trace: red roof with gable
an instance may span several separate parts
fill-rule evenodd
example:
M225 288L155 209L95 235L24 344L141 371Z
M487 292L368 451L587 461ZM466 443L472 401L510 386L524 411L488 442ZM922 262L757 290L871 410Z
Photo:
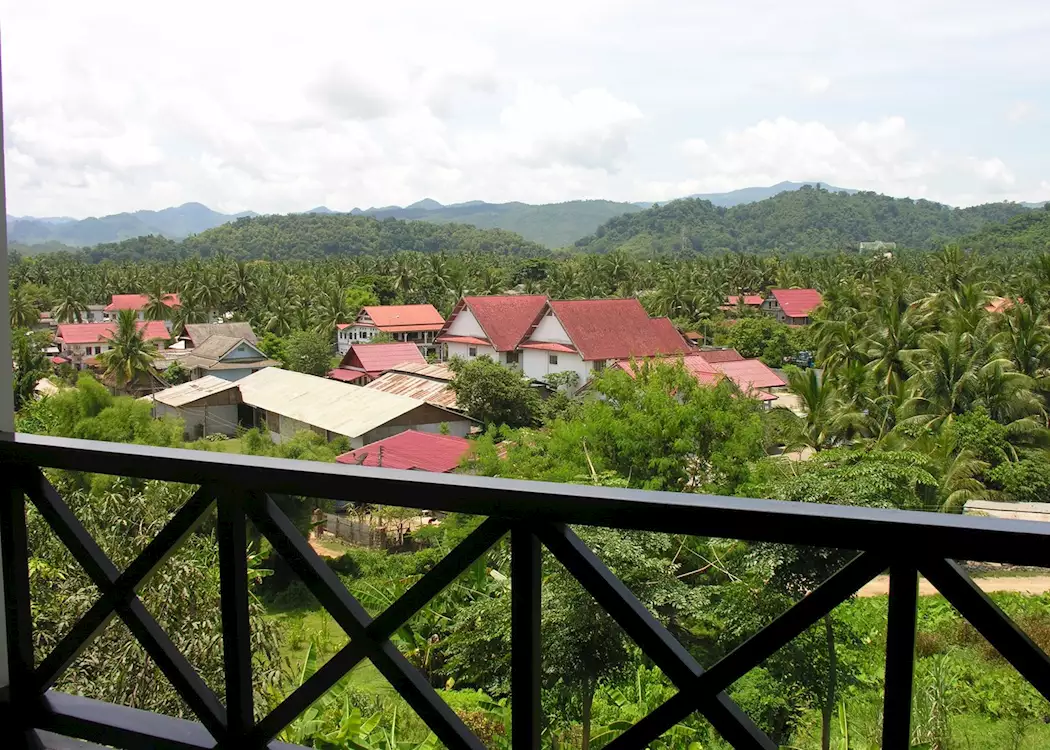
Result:
M822 295L814 289L774 289L770 292L776 299L780 307L788 317L800 318L809 316L811 312L822 304Z
M340 368L349 368L364 371L371 377L377 377L396 365L406 362L427 363L416 345L410 342L352 344L340 363Z
M458 467L461 459L470 449L470 440L460 437L408 430L341 455L335 461L345 464L356 464L376 468L381 464L382 468L416 470L443 473L451 472Z
M634 298L620 299L574 300L551 301L549 306L584 360L623 359L689 352L689 346L668 318L650 318L638 300Z
M702 358L709 363L739 361L745 360L739 352L734 349L718 349L716 350L701 350L694 353L694 355Z
M98 323L60 324L57 329L57 334L56 338L61 339L64 344L98 344L110 339L117 327L117 322ZM137 326L146 340L169 339L171 335L162 321L137 321Z
M745 306L760 306L763 302L763 297L759 295L744 295L743 297ZM726 304L729 306L735 306L739 304L740 296L738 295L728 295Z
M149 303L149 296L142 294L114 294L111 298L111 303L104 308L104 312L113 312L121 310L134 310L136 311L144 309ZM169 307L177 307L181 305L178 293L172 293L164 295L164 304Z
M702 356L710 352L696 352L682 358L683 367L702 385L715 385L724 377L732 381L742 393L764 401L773 400L762 393L759 389L786 386L785 381L759 360L748 360L726 361L711 363ZM635 373L631 360L620 360L615 364L633 377Z
M462 298L442 328L442 333L447 330L459 312L465 307L469 309L486 335L488 341L498 351L513 351L528 333L547 303L547 298L542 295L496 295L494 296L470 296Z
M392 332L441 330L445 322L441 315L433 305L427 304L409 305L369 306L363 307L363 312L367 314L375 325L380 330Z
M359 379L366 377L366 372L359 370L353 370L338 368L329 371L326 375L327 378L344 382L353 382Z

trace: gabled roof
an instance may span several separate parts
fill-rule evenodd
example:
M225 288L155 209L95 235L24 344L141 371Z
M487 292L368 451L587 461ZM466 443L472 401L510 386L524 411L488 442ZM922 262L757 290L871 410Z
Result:
M144 396L139 400L148 400L174 407L186 406L206 397L232 389L238 389L237 382L222 379L216 376L207 375L201 378L168 388L162 390L148 396ZM235 401L239 403L239 392Z
M61 324L57 327L57 337L65 344L99 344L111 339L117 327L117 323L112 321L99 323ZM146 340L169 339L171 335L162 321L138 321L137 326Z
M622 299L572 300L550 301L549 306L584 360L624 359L688 352L689 346L668 318L651 319L636 298Z
M426 363L426 361L415 344L408 342L394 342L392 343L366 343L352 344L340 363L340 368L351 368L365 371L371 376L377 376L397 365L406 362Z
M488 338L484 345L491 345L498 351L513 351L528 333L538 318L547 302L547 298L542 295L496 295L494 296L470 296L462 298L456 306L441 330L438 341L450 341L455 339L441 336L448 328L460 311L465 308L469 309Z
M467 417L412 398L356 387L349 387L332 380L270 366L237 381L243 403L286 417L323 430L352 438L357 438L402 416L417 409L442 411L440 421L468 421Z
M142 294L114 294L111 298L111 302L103 308L103 312L114 312L120 310L142 310L149 304L149 296ZM181 305L178 293L172 293L164 295L164 304L169 307L177 307Z
M713 350L702 350L695 352L693 356L701 357L709 363L737 361L741 361L745 359L739 352L734 349L715 349Z
M403 371L399 368L387 372L364 386L365 388L415 398L444 408L455 409L457 405L456 394L449 385L453 376L450 370L447 377L430 377L416 373ZM427 368L438 368L447 369L440 365L428 365Z
M415 331L436 331L441 329L445 322L441 315L433 305L427 304L407 305L366 306L361 309L380 330L390 332Z
M772 289L771 293L787 316L797 318L808 317L812 311L822 304L822 296L816 289Z
M336 462L394 469L413 470L447 473L457 468L461 459L470 449L471 443L465 438L409 430L338 456Z
M198 346L212 336L224 336L244 339L255 346L259 342L249 322L232 322L230 323L208 324L199 324L191 323L184 326L186 336Z

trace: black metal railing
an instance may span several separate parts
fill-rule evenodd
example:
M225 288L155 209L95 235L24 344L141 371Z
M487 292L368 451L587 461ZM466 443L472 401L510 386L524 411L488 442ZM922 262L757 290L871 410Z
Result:
M700 711L733 747L773 750L776 746L725 694L727 688L883 571L890 570L883 748L907 748L909 741L919 574L923 574L996 649L1044 696L1050 699L1050 659L969 578L956 559L1050 566L1050 524L937 514L441 475L21 435L0 437L0 467L7 491L0 506L0 523L10 688L0 699L0 747L35 746L37 729L123 748L289 748L273 738L358 663L368 658L447 747L481 749L482 744L389 640L396 630L506 534L511 535L512 610L511 707L513 748L534 750L541 745L540 636L541 545L545 545L678 688L678 693L607 746L615 749L642 748L696 710ZM571 530L569 523L855 550L858 556L762 630L705 670ZM384 504L483 515L488 519L379 616L372 618L313 551L267 492L345 500L382 496ZM264 718L255 722L249 644L245 520L250 519L348 635L349 643ZM142 605L135 590L167 559L214 503L217 507L226 698L224 706ZM41 468L78 470L199 485L198 491L122 574L109 560L47 480ZM114 616L121 618L197 716L197 723L59 693L50 687ZM102 592L100 598L39 665L34 663L25 512L28 497Z

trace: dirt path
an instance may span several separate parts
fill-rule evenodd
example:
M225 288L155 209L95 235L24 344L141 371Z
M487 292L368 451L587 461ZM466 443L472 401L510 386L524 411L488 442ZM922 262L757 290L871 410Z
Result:
M1040 575L1038 576L1012 577L980 577L974 579L981 589L987 592L1014 592L1030 594L1041 594L1050 591L1050 575ZM862 597L869 597L887 595L889 590L889 576L879 576L860 589L858 595ZM919 585L919 595L932 595L938 592L928 580L920 578Z

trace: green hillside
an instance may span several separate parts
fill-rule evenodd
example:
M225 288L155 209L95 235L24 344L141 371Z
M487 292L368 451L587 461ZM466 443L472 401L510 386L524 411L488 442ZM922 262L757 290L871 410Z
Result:
M328 256L391 253L399 251L438 252L492 252L500 254L538 256L548 252L546 248L507 231L496 229L484 230L461 224L437 224L341 214L295 214L243 218L179 241L155 236L136 238L117 243L104 244L82 251L85 258L92 262L110 261L172 260L193 256L210 257L220 254L237 259L293 260L322 259Z
M578 252L607 252L617 248L644 253L712 252L722 250L745 251L799 250L816 251L847 248L859 242L877 240L895 242L904 247L922 248L972 233L993 222L1000 223L1030 211L1017 203L999 203L959 209L924 200L898 199L869 192L845 194L805 187L758 202L727 208L717 207L707 201L688 198L612 219L575 243Z
M1013 218L1004 224L989 224L979 231L960 240L960 245L982 251L991 251L1003 249L1026 250L1038 252L1050 252L1050 203L1044 207Z

